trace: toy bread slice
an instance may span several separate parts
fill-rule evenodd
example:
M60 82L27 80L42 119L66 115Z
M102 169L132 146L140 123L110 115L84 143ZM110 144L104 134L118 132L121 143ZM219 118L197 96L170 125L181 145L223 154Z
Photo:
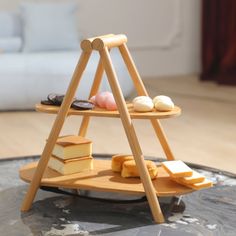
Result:
M163 168L167 171L170 176L174 178L181 177L188 177L192 176L193 172L193 170L186 165L183 161L179 160L175 161L168 161L162 162L162 164Z
M197 183L202 182L205 180L205 176L204 176L199 173L195 171L194 170L192 176L188 177L182 177L178 179L183 183L189 184L193 184Z
M134 159L132 155L119 154L117 155L112 156L112 160L111 165L112 171L117 172L121 172L123 163L126 161L132 160Z
M201 182L192 184L188 184L181 181L181 178L173 178L173 180L180 184L184 185L190 188L192 188L196 190L200 190L200 189L212 187L213 185L212 181L205 179Z
M122 167L121 176L126 178L129 177L140 177L140 175L138 171L138 169L134 160L129 160L131 161L126 161L124 162ZM145 163L148 170L149 174L151 178L151 179L155 179L157 175L157 167L154 162L147 160L145 160Z
M203 182L192 184L188 186L196 190L200 190L200 189L212 187L213 185L212 181L205 179Z

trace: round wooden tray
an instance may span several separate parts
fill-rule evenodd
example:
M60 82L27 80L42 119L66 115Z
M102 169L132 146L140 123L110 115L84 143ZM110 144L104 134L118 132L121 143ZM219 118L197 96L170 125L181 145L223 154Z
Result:
M106 160L94 159L94 169L90 171L87 171L70 175L63 175L49 168L46 169L43 177L41 181L41 186L61 187L75 189L80 189L101 191L114 192L124 193L129 194L145 194L143 186L139 178L125 178L121 177L120 173L116 173L111 170L111 160ZM157 196L168 196L181 195L189 193L195 191L192 189L184 186L177 183L170 179L169 175L162 167L158 166L158 177L152 181L156 192ZM20 175L21 179L27 182L31 182L34 173L37 166L37 162L27 164L20 169Z

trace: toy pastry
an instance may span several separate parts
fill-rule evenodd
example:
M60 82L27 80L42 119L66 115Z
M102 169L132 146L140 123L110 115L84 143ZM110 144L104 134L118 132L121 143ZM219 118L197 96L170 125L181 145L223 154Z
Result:
M154 106L153 102L151 98L147 96L139 96L135 98L134 97L133 102L132 100L134 110L138 112L148 112L153 110Z
M48 100L41 100L41 104L44 105L54 105L54 106L56 105L52 102Z
M113 110L117 110L117 106L114 98L113 95L111 96L107 96L105 101L105 105L106 109L112 111Z
M65 96L66 95L61 94L51 93L47 96L47 100L41 100L41 104L46 105L61 106L62 103ZM77 98L73 98L73 101L77 100L75 99Z
M50 168L62 174L63 175L67 175L85 171L92 170L93 168L93 159L91 156L75 158L71 159L63 160L52 155L50 158L48 165Z
M81 157L90 156L92 155L92 141L88 139L81 136L71 135L66 135L68 136L63 136L58 138L56 143L52 152L52 156L53 155L61 159L68 159Z
M134 160L129 160L124 162L122 167L121 176L126 178L129 177L139 177L140 175L138 171L138 169ZM157 167L154 162L149 160L145 160L145 163L148 170L149 174L151 178L151 179L155 179L157 175L158 169L157 171Z
M87 100L76 100L72 103L71 107L78 110L90 110L94 108L94 104L91 102Z
M123 163L126 161L132 160L134 159L132 155L120 154L112 156L112 158L111 167L114 172L121 172Z
M104 108L106 107L106 101L107 97L113 96L112 95L110 92L106 91L105 92L101 92L97 94L96 93L95 100L96 103L99 107Z
M59 107L62 103L65 96L66 95L58 94L50 93L52 94L49 94L47 98L48 100L49 101L53 103L55 104L53 105L59 105Z
M96 97L95 95L93 96L89 99L93 104L97 105L96 102L95 96Z
M161 95L154 97L153 102L154 105L156 110L161 111L169 111L173 109L174 108L174 104L170 97L164 95Z
M114 111L112 110L117 110L117 106L114 98L112 93L108 91L104 91L106 92L101 92L97 94L97 95L90 98L91 101L95 103L95 104L101 108L105 108L107 110Z

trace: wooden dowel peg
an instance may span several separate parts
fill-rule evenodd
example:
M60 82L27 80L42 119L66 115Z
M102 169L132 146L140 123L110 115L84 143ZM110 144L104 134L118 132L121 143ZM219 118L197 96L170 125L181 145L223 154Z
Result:
M108 48L117 47L127 42L127 37L125 35L121 34L117 35L115 35L110 37L102 38L97 38L93 40L92 45L93 49L96 50L101 50L106 47Z
M94 37L82 40L80 44L81 49L85 51L91 51L92 49L92 43L94 39L99 38L104 38L114 36L114 34L106 34L108 35L97 36L99 37Z

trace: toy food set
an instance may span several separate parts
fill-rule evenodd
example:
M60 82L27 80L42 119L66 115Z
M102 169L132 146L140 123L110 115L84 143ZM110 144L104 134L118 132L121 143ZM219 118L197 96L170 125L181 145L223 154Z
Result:
M28 163L20 169L20 177L30 185L22 204L21 211L29 211L31 207L38 189L42 186L51 186L65 188L94 190L120 193L146 195L155 222L161 223L165 220L157 197L163 197L188 194L203 187L211 187L212 183L181 162L173 162L175 158L171 149L164 131L159 120L175 117L181 114L181 108L174 104L171 99L161 96L151 99L148 94L128 49L126 36L122 34L110 34L82 40L81 45L81 55L66 93L63 97L50 95L45 103L35 104L36 111L57 115L53 124L39 162ZM92 158L91 143L85 139L90 120L95 117L120 119L126 135L132 154L121 158L106 159ZM134 125L133 119L141 119L151 123L152 127L169 163L163 162L163 166L157 166L153 162L145 161ZM130 103L125 101L109 51L116 47L118 48L134 84L135 89L139 98L135 99ZM82 106L89 107L89 110L81 109L81 102L76 102L75 95L84 71L93 51L98 51L100 57L94 79L88 99ZM73 136L59 137L66 118L71 115L82 116L82 120L78 133L78 137ZM112 94L99 92L104 71L107 76ZM90 103L97 103L92 109ZM109 137L109 130L104 129L104 133L107 132ZM105 146L107 140L103 140ZM75 109L76 105L80 109ZM74 107L70 106L74 103Z

